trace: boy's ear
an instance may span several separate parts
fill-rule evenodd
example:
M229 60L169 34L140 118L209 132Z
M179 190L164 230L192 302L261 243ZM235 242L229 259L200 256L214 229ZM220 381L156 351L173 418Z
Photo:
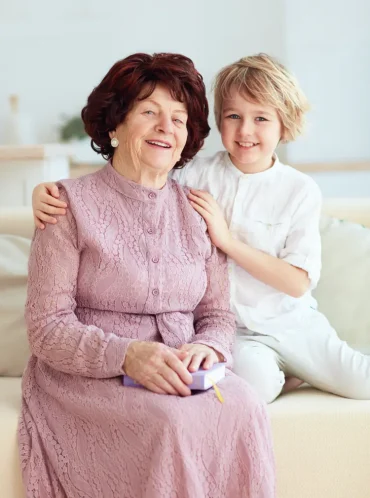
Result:
M280 139L280 142L278 142L284 144L288 143L288 141L285 135L286 134L283 134Z

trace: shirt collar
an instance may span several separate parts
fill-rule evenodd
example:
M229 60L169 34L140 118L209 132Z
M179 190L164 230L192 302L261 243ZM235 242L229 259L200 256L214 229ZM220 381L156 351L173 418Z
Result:
M282 166L276 153L273 154L274 161L273 165L268 169L261 172L255 173L243 173L233 164L227 151L225 151L225 162L228 168L235 176L240 178L242 177L251 179L256 180L268 178L276 174L276 173L280 168Z

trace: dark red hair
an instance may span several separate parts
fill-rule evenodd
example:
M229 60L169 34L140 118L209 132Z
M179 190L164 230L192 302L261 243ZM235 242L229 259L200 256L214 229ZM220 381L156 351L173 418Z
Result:
M179 54L162 53L151 55L143 53L137 53L115 63L98 86L91 93L81 114L87 134L91 137L91 145L94 151L101 154L106 160L113 157L114 148L110 144L109 132L115 130L118 125L122 123L138 98L144 99L150 96L158 83L166 86L170 91L172 98L185 104L188 112L188 119L187 123L188 137L180 159L174 167L179 168L192 159L201 148L210 130L207 119L209 110L203 78L196 69L191 59Z

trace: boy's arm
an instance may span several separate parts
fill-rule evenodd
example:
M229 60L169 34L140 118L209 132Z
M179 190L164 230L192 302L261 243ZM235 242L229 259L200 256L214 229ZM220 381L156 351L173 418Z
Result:
M284 293L296 298L300 297L309 289L310 280L307 271L294 266L283 260L265 253L235 239L230 239L230 241L222 250L240 266L255 278L272 287Z
M321 265L321 246L319 228L319 221L321 210L321 193L316 185L309 184L303 193L297 209L293 216L291 227L284 248L278 257L271 256L240 241L233 239L224 218L221 210L214 199L208 193L199 191L192 191L189 198L194 208L202 215L206 222L212 242L224 252L240 266L257 279L270 286L293 297L301 297L308 289L316 286L320 275Z
M59 200L59 191L58 186L54 183L41 183L34 188L32 196L32 206L35 226L41 229L45 229L45 223L56 224L57 219L49 215L62 215L66 214L67 203Z

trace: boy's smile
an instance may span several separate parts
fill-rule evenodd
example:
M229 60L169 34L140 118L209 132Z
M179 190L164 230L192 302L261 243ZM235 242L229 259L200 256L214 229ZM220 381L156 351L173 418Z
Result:
M273 163L273 154L281 138L282 128L280 120L276 109L270 106L249 101L246 97L239 93L236 89L232 89L229 98L225 99L222 112L221 121L221 135L223 144L228 152L233 163L238 169L245 173L255 173L263 171L269 168Z

